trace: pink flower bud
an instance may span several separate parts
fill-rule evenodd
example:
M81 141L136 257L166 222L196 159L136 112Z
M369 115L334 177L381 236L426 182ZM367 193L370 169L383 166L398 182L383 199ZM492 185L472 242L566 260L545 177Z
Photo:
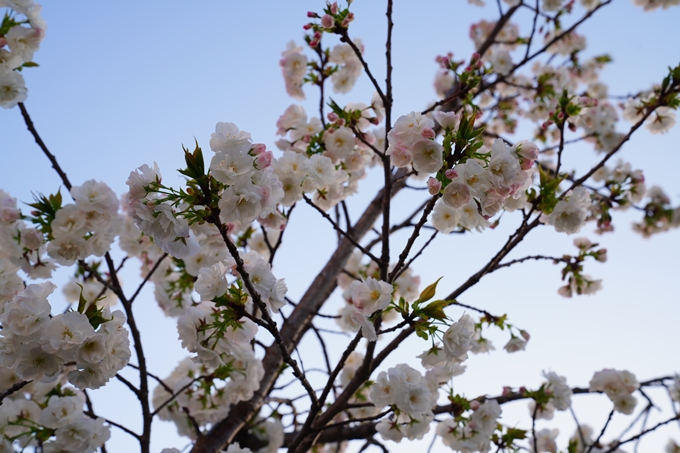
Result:
M472 54L471 58L471 62L477 61L480 60L481 56L480 54L475 52L475 53Z
M445 171L445 176L450 180L452 180L458 176L458 175L455 169L449 169Z
M303 138L303 142L308 143L312 142L311 141L311 136L309 135L305 135Z
M317 47L319 44L319 40L311 40L309 44L309 46L313 48L313 47Z
M376 138L374 134L368 133L369 134L365 134L363 138L366 142L370 144L374 144L376 142ZM363 143L357 136L354 141L360 146Z
M265 144L257 143L258 144L254 144L251 150L252 150L255 155L259 155L265 152L266 150L266 146Z
M422 137L426 139L433 139L435 136L435 132L430 128L424 128L422 132Z
M523 337L525 341L529 341L530 339L530 335L527 331L523 330L520 330L520 333L522 337Z
M480 405L479 401L475 400L472 400L470 403L470 408L475 411L478 410L481 405Z
M6 44L7 46L7 39L4 37L0 37L0 48L5 46Z
M315 31L314 36L313 34L313 39L318 40L320 40L321 39L322 33L318 31Z
M520 142L517 146L517 154L522 158L527 160L534 161L538 159L539 155L539 149L535 144L531 142L526 141L524 142Z
M346 122L343 118L340 118L337 122L338 126L341 127L345 126Z
M255 164L257 168L261 170L270 166L272 162L273 158L273 154L271 151L267 151L258 155L255 160Z
M334 23L334 19L333 16L327 14L322 17L321 21L321 25L325 28L329 29L333 27Z
M564 112L559 112L557 116L558 120L564 120L565 116Z
M533 167L534 161L533 160L523 159L522 158L520 166L521 170L528 170L532 168Z
M307 17L310 18L317 18L319 17L317 13L309 11L308 13L307 11Z
M512 394L512 390L510 387L504 386L502 392L502 396L508 396Z
M342 27L347 28L349 24L351 21L348 16L342 21L341 25Z
M331 112L329 113L328 113L327 117L329 121L334 122L338 120L339 118L339 117L335 112Z
M519 393L521 394L525 394L527 391L526 387L523 386L519 388Z
M339 8L337 2L335 2L330 5L330 10L332 15L338 14L339 10Z
M442 185L440 181L435 178L431 177L427 180L428 191L431 195L435 195L440 192L441 188Z
M306 23L303 27L304 30L308 30L312 28L313 24L309 23L307 25Z

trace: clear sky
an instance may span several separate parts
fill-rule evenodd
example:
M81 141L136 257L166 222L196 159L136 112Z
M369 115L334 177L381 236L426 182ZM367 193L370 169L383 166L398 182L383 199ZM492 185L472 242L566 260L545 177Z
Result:
M130 171L142 164L157 161L167 182L181 183L175 171L182 163L181 144L191 145L195 137L205 148L217 121L231 121L274 149L276 119L294 101L286 96L278 63L282 49L291 38L301 43L306 10L321 11L322 1L74 2L44 1L43 10L49 29L35 60L41 67L24 70L29 92L26 105L42 137L76 186L91 178L107 182L120 195ZM609 263L589 263L585 272L604 280L604 289L595 296L564 299L557 295L561 269L546 262L534 263L492 274L463 296L460 301L509 315L511 321L533 335L526 352L510 355L502 351L469 359L467 373L454 381L457 391L469 396L500 393L502 386L539 385L543 369L566 375L570 385L587 386L593 372L606 367L632 370L640 380L680 371L678 320L680 316L680 230L644 240L629 229L637 213L616 213L616 233L598 237L588 228L581 233L609 249ZM431 83L436 70L435 55L453 51L456 58L465 58L473 51L468 35L469 24L482 18L494 20L498 15L493 1L483 10L461 1L396 1L394 9L394 116L421 109L436 97ZM628 0L616 0L581 29L588 39L587 55L610 53L615 62L603 74L612 94L621 95L648 88L663 77L668 66L680 63L680 8L644 13ZM0 112L0 187L23 201L31 201L31 192L54 193L60 186L59 179L25 129L18 108ZM496 230L442 238L413 267L426 285L442 275L441 294L447 294L480 268L512 231L518 220L509 215ZM286 236L286 246L276 262L275 275L286 278L292 300L298 299L333 249L335 235L315 212L300 206ZM657 137L642 131L623 149L622 157L644 171L649 184L662 184L677 205L680 201L680 128ZM161 315L149 286L135 305L152 372L165 377L185 354L179 346L174 321ZM384 1L358 0L352 7L357 17L349 31L365 43L365 56L380 81L384 80ZM109 389L95 393L95 409L113 420L134 422L138 406L122 385L113 382ZM574 253L573 238L542 227L514 255ZM579 397L575 405L581 420L600 427L610 407L605 397ZM377 190L381 176L374 174L361 184L362 193L348 201L355 219ZM154 424L153 452L169 446L184 447L171 424ZM369 102L373 91L365 75L349 95L332 95L340 103ZM530 419L524 402L504 407L507 424L525 423ZM642 446L642 451L660 451L670 434L680 441L677 424ZM114 428L110 452L137 450L129 437ZM577 168L595 158L584 146L566 158L567 167ZM387 366L422 352L428 345L415 339ZM542 422L538 427L563 426L562 446L573 428L565 418L553 423ZM317 113L318 93L306 87L308 115ZM135 289L139 271L132 262L122 276ZM323 312L332 314L341 303L337 296ZM504 335L490 335L499 350L506 339ZM400 207L423 194L398 197ZM619 433L624 417L615 418L613 433ZM60 308L60 294L53 295L52 304ZM413 449L403 442L395 452ZM60 272L56 281L64 281L68 273ZM526 34L526 17L518 18ZM451 311L456 319L463 312Z

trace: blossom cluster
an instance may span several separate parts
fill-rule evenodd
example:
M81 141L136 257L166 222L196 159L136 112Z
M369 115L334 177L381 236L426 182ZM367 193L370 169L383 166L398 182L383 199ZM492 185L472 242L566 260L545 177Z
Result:
M368 277L365 281L353 281L348 289L349 295L349 300L353 305L355 310L350 316L352 320L361 326L363 336L370 341L377 341L377 336L372 322L370 319L373 313L381 311L388 307L392 299L393 286L385 282L377 280L372 277Z
M252 356L252 352L243 349L241 357L233 357L228 365L217 368L198 363L188 358L182 360L169 376L163 380L164 386L159 386L154 389L152 403L159 415L160 419L174 422L180 435L196 439L200 434L195 428L204 429L227 416L232 405L251 398L258 385L264 371L260 362ZM261 423L258 435L268 445L255 453L266 453L275 452L283 443L283 428L278 420Z
M495 87L463 105L464 111L480 116L487 115L483 125L486 133L485 145L491 145L492 137L515 131L519 119L524 118L532 122L544 122L536 132L536 139L556 144L543 150L539 167L555 173L561 170L552 158L557 155L558 143L569 131L582 133L578 139L593 143L598 152L611 152L620 147L626 135L615 128L620 117L634 123L645 120L645 126L652 133L667 132L675 123L675 102L672 97L662 101L660 86L633 95L618 107L609 101L606 85L599 81L599 72L612 59L605 55L558 64L536 61L532 67L533 77L515 73L511 54L522 42L517 25L509 21L496 31L496 23L483 20L471 26L470 36L478 49L494 31L499 33L483 55L473 55L464 71L459 70L466 61L454 62L452 54L436 59L444 71L437 72L434 85L440 97L445 98L454 85L470 80L473 75L482 77L495 72ZM558 197L557 205L539 206L546 214L543 219L559 231L571 234L579 231L587 220L597 219L599 232L612 230L609 208L640 202L645 193L644 177L638 172L629 172L629 180L606 182L612 194L606 198L585 188L577 188ZM565 33L558 21L548 20L544 39L549 54L567 57L580 54L586 47L585 38L572 31ZM485 226L482 209L476 217L475 205L470 205L461 222L455 214L438 207L433 218L443 231L452 231L459 223L462 228L481 228ZM646 234L662 231L673 225L668 211L655 210L657 214L653 220L647 216L642 227L635 228ZM541 5L543 10L571 13L572 5L560 0L546 0ZM635 2L647 9L667 7L678 2ZM581 5L588 9L594 9L599 2L583 1ZM431 180L430 189L435 193L441 178ZM597 180L607 176L603 168L592 177ZM404 155L408 164L408 153L396 149L397 156ZM482 62L491 62L491 68L486 68ZM518 2L506 2L515 7ZM414 135L414 140L425 138ZM524 198L520 207L527 205Z
M318 69L324 77L329 72L334 92L339 93L346 93L351 90L363 71L359 58L349 44L338 44L328 53L327 58L328 68L320 68L314 65L310 66ZM304 48L291 41L283 52L280 62L286 90L289 96L301 100L306 99L302 88L303 84L313 78L307 78L308 58L304 54ZM355 39L353 43L363 54L363 45L360 39Z
M421 439L430 430L430 424L434 417L432 410L437 401L439 384L434 378L434 373L425 376L405 363L389 369L387 372L380 372L370 391L370 399L378 409L389 405L395 407L395 414L390 418L383 419L377 424L376 429L384 439L399 442L405 437L410 440Z
M70 190L76 204L67 204L57 211L54 219L51 223L51 233L52 239L47 248L48 255L61 265L68 266L91 255L101 257L109 250L121 226L120 218L118 214L119 204L117 196L105 183L90 180L79 186L75 186Z
M41 6L31 0L23 1L4 0L0 2L0 7L6 7L10 8L0 23L0 26L4 33L0 35L0 105L4 108L12 108L27 98L27 91L24 78L20 71L25 67L38 66L33 61L34 54L39 48L44 37L47 26L41 15Z
M367 131L368 125L382 121L383 115L382 107L374 95L371 107L359 103L347 105L345 113L349 115L358 112L359 116L354 122L354 127L362 134L362 140L358 140L346 120L333 113L328 115L330 123L325 125L316 117L308 118L303 108L292 104L277 121L277 134L284 137L275 143L285 153L273 162L273 167L283 185L284 194L282 205L289 206L302 199L304 193L313 193L313 202L325 211L358 191L358 182L366 176L366 168L375 164L375 154L370 146L380 149L380 135L384 136L384 130Z
M481 230L489 225L488 219L503 210L510 212L528 206L526 190L532 183L533 163L538 156L538 149L534 144L525 141L511 147L501 139L496 139L490 150L482 146L477 152L481 155L488 155L488 161L477 159L469 159L445 171L446 185L442 192L442 196L435 206L432 221L435 228L444 233L452 231L459 225L464 228ZM440 187L439 180L431 179L434 193L438 193Z
M154 163L154 169L145 164L131 173L126 183L129 187L129 191L126 197L126 210L130 213L140 231L152 238L155 244L165 252L179 258L184 258L195 254L199 249L198 243L186 220L176 216L172 204L163 200L149 188L154 184L161 184L161 175L158 166Z
M562 411L568 410L571 406L572 389L566 383L566 378L553 372L544 372L544 376L547 380L543 386L543 395L545 395L547 401L543 400L533 399L529 402L529 414L533 417L535 413L535 419L553 420L555 410Z
M58 378L68 364L75 364L75 368L67 374L69 382L81 389L101 387L129 362L130 354L128 333L124 326L126 319L122 312L80 307L80 311L70 311L51 317L52 307L46 298L57 288L51 281L40 284L30 284L2 307L0 322L4 328L0 332L0 359L2 365L15 371L18 376L25 380L52 382Z
M282 53L282 57L280 63L287 93L292 97L301 100L305 98L302 87L307 70L307 57L302 53L304 49L295 45L294 40L288 43L286 50Z
M89 416L84 410L86 398L83 393L66 384L66 372L59 375L57 382L49 383L34 382L25 386L18 392L8 396L0 407L0 452L14 452L16 446L21 450L40 445L43 451L47 453L76 452L89 453L97 451L110 437L110 429L101 418ZM21 378L8 368L0 368L0 389L5 390Z
M257 331L257 325L249 319L239 318L233 311L233 307L224 308L225 302L238 305L242 304L245 309L252 309L253 305L250 296L238 286L238 281L231 283L227 281L227 271L237 274L234 270L233 260L226 260L201 269L195 283L195 289L201 297L202 302L193 304L184 310L178 321L179 336L185 347L192 352L196 352L200 361L217 366L225 361L221 354L238 356L250 351L249 344ZM255 251L250 251L243 255L244 268L248 274L252 284L262 300L270 311L276 313L286 304L284 299L287 289L283 279L278 279L272 274L270 264ZM220 322L227 322L228 327L224 326Z
M621 371L610 369L605 369L595 373L590 382L590 390L595 391L604 392L614 404L614 409L618 412L629 415L632 413L637 403L636 398L631 394L639 388L639 384L635 376L631 373L625 370Z
M331 80L333 84L333 90L337 93L346 93L350 91L362 73L362 66L359 58L349 44L340 44L333 47L329 56L329 62L337 65L332 75ZM353 42L363 55L364 49L363 43L356 38Z
M71 194L76 203L62 205L62 196L39 196L34 203L29 205L35 209L27 218L17 206L17 200L5 192L0 190L0 281L4 281L0 294L0 302L6 301L23 287L16 273L20 268L32 279L50 278L57 265L69 266L90 256L103 256L110 248L121 227L121 219L118 213L118 199L111 189L104 183L90 180L79 186L72 187ZM35 228L28 227L26 220L36 224Z
M396 319L396 312L392 310L385 310L392 300L404 299L408 303L413 302L418 296L418 289L420 282L420 277L414 276L411 268L407 269L397 277L392 285L378 280L380 271L376 263L372 261L366 264L361 263L363 254L358 251L351 255L344 268L345 272L338 275L337 279L338 285L343 291L342 296L347 303L339 310L336 322L341 329L346 332L355 332L362 330L366 338L375 338L375 331L372 321L368 318L376 311L382 311L382 323L388 323ZM393 271L393 264L388 268Z
M276 206L284 197L282 185L271 166L273 154L262 144L253 144L249 133L239 130L235 124L219 122L211 136L210 147L215 153L210 163L211 176L226 186L220 195L219 205L222 222L244 226L258 219L263 219L276 212Z
M552 212L548 215L544 217L545 221L554 227L556 231L571 234L579 232L585 224L589 213L589 209L592 205L590 193L585 187L577 187L563 199L559 200Z
M587 257L591 257L600 262L606 262L607 258L607 250L603 248L597 249L598 244L593 244L589 239L582 237L574 239L574 244L579 250L579 255L572 260L569 255L565 255L562 259L569 259L562 272L562 279L567 281L567 284L558 289L558 294L564 297L571 298L573 294L584 295L592 295L602 289L602 279L593 279L590 275L582 273L583 266L580 263Z
M473 411L469 418L462 419L458 421L452 418L446 419L437 426L437 434L441 437L444 444L454 450L464 452L487 452L490 448L490 439L496 428L498 418L500 418L502 410L500 406L496 400L488 400L483 403L475 402L471 406Z

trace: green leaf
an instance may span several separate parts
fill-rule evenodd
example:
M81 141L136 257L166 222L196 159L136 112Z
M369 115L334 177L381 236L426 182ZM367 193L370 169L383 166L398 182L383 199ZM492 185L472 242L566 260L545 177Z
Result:
M415 324L415 329L417 336L424 339L424 340L428 340L429 339L428 330L429 324L426 322L420 321Z
M414 303L414 305L422 303L427 301L431 299L435 296L436 290L437 285L443 277L441 277L432 284L427 287L421 292L419 297Z
M113 320L113 317L109 318L106 318L101 315L102 311L98 310L96 314L90 317L89 316L89 321L92 326L96 331L100 325L110 321Z
M83 286L78 283L76 283L80 288L79 302L77 310L80 313L84 313L86 308L87 302L86 300L83 296L83 290L84 290Z
M425 307L420 310L420 314L428 317L429 318L433 318L441 321L447 318L447 317L443 309L453 303L451 301L443 300L437 300L432 302Z
M230 364L223 365L216 369L214 373L215 377L219 379L225 380L227 378L231 376L234 370L233 366Z

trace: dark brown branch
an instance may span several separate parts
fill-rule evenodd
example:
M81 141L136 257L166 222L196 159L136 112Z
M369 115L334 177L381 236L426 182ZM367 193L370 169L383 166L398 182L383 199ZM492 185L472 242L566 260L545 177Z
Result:
M680 415L676 415L671 418L659 423L652 427L642 431L638 434L620 442L616 442L607 450L603 453L611 453L617 450L619 446L620 446L638 439L649 433L654 431L660 427L680 419Z
M117 379L130 389L138 398L139 396L139 389L136 387L129 381L121 375L118 373L115 375L116 379Z
M381 260L373 255L370 251L365 248L348 233L343 230L336 221L333 220L331 216L324 211L305 195L303 195L304 200L311 206L321 214L324 218L328 220L336 231L337 231L348 240L357 248L364 254L370 258L378 264L381 264Z
M592 443L586 452L587 453L591 453L593 449L596 445L599 445L599 443L607 428L614 414L615 410L613 409L612 409L609 414L607 419L596 440Z
M129 298L129 303L132 304L145 285L159 267L161 263L168 255L167 253L164 253L157 261L152 268L145 277L138 287L134 294Z
M438 235L439 231L435 229L428 240L425 243L419 250L402 268L395 276L394 279L395 282L406 270L408 270L416 259L421 256L424 251L433 241L436 237Z
M149 453L150 445L150 439L151 421L148 397L148 384L146 372L146 365L140 335L132 312L131 305L125 296L117 276L116 268L108 251L105 256L110 276L110 282L106 282L97 272L93 274L98 281L113 291L121 302L126 312L127 322L133 336L134 346L140 365L140 387L137 395L142 408L143 424L143 434L139 436L123 427L118 427L132 434L139 440L142 453ZM18 103L27 127L32 134L36 142L47 157L69 191L73 188L70 181L58 163L55 156L51 154L35 128L33 123L23 103Z
M263 326L274 338L275 342L282 354L282 360L292 368L294 376L299 380L311 398L313 408L318 403L316 395L314 391L296 362L290 355L287 344L284 341L278 329L274 320L270 316L268 307L262 299L260 294L256 291L245 268L245 265L235 245L229 237L227 231L222 223L221 224L219 209L215 208L211 215L210 221L217 227L229 252L236 262L236 266L240 276L254 303L261 311L263 322L256 318L259 325Z
M202 379L205 379L212 376L200 376L195 378L175 392L170 391L171 396L166 399L162 404L155 408L151 415L153 417L157 415L160 411L173 401L183 392L192 386L196 382ZM200 433L200 429L198 432Z
M33 381L31 380L27 381L24 381L18 382L11 386L11 387L0 394L0 406L1 406L5 398L20 390L27 385Z
M150 449L150 443L152 420L149 399L148 375L145 354L142 344L141 335L134 316L131 302L126 298L119 281L113 261L109 253L107 251L105 258L109 271L113 291L117 296L123 306L132 337L136 356L139 363L139 371L140 383L137 395L142 410L143 426L142 435L138 436L142 453L149 453Z
M509 267L515 264L521 263L528 260L548 260L552 261L556 264L560 262L570 263L568 262L570 261L562 257L555 257L539 255L531 255L533 256L528 256L521 258L512 260L505 263L499 264L489 271L489 273L493 272L497 270L505 267Z
M173 391L166 383L157 376L147 371L148 376L150 377L159 383L168 393L172 393ZM139 367L133 364L129 363L126 365L139 371Z
M375 78L372 73L367 63L364 59L361 51L349 36L346 28L336 27L335 31L340 37L340 41L346 43L350 46L362 65L367 75L371 81L374 87L378 93L385 106L389 104L383 91Z
M70 191L72 186L67 176L58 163L54 155L50 153L50 152L38 133L24 104L20 102L18 105L22 114L25 123L29 131L30 131L38 145L50 161L54 170L58 173L65 187Z
M434 208L435 204L439 197L439 194L431 197L427 203L419 221L415 226L414 230L409 238L405 247L399 257L398 261L387 279L387 283L393 283L398 273L406 260L411 249L420 233L421 229L427 220L428 217Z

